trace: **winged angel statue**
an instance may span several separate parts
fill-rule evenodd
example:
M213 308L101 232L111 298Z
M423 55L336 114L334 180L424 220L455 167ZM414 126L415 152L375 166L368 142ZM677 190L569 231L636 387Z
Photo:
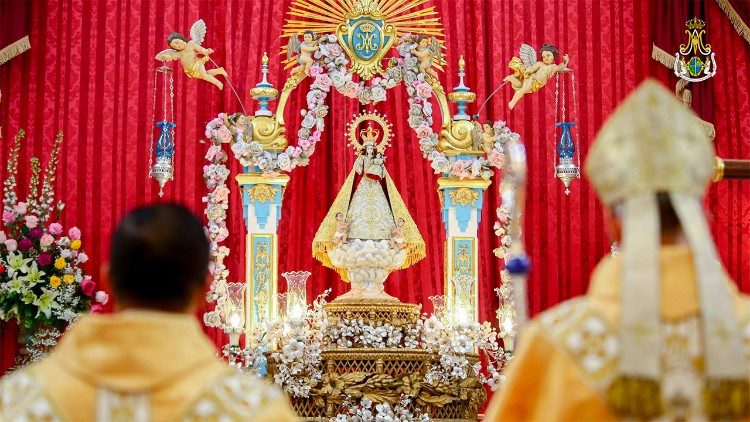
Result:
M416 44L412 49L411 52L417 59L419 63L419 71L432 77L433 79L438 80L438 74L432 67L434 63L442 64L443 57L440 44L436 37L428 37L424 35L415 35L412 41Z
M215 75L221 75L226 77L227 73L223 67L219 67L214 69L206 70L205 64L209 59L209 55L215 51L213 49L201 47L201 44L205 38L207 28L205 23L201 18L192 25L190 32L190 40L178 32L174 32L169 35L166 40L170 48L164 50L158 53L154 58L163 62L175 60L179 59L188 77L202 79L216 86L221 90L223 89L223 83L216 78Z
M571 70L567 66L569 59L567 54L563 56L563 61L559 64L554 64L554 59L558 57L560 53L554 45L546 43L541 48L541 62L537 58L537 54L534 48L526 44L522 44L520 48L519 57L513 57L509 64L514 73L504 78L504 82L510 82L512 87L516 91L508 105L512 110L525 94L535 92L542 88L552 76L559 72L566 72Z
M312 54L319 49L319 40L316 34L312 31L307 30L303 34L303 41L300 43L298 36L290 36L287 47L287 59L290 60L297 54L296 59L299 65L292 69L291 74L294 75L304 70L305 75L309 75L309 71L314 61Z

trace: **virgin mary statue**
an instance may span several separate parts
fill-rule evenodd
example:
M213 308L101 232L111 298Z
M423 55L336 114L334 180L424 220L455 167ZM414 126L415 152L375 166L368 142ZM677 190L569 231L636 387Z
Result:
M357 157L352 169L317 232L313 242L313 256L325 266L337 270L344 280L352 283L352 291L359 291L360 296L391 298L383 292L382 285L389 272L398 269L407 268L425 256L425 244L417 228L384 165L384 151L391 136L387 124L381 124L384 133L379 144L380 131L370 126L356 134L356 128L349 130L350 141L356 150Z

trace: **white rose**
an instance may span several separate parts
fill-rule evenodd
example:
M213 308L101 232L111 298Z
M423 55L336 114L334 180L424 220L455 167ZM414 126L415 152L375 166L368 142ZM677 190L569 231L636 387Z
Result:
M277 159L279 168L284 171L290 171L291 169L291 160L288 154L284 153L282 153L278 155Z

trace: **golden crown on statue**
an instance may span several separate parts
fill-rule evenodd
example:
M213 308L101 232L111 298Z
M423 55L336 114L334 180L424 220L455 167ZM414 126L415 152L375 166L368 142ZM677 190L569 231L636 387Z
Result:
M686 24L687 28L692 30L693 29L701 29L705 27L705 22L702 20L695 17L686 22Z
M368 144L368 143L372 144L376 143L377 140L380 134L380 131L376 129L369 125L367 128L360 131L360 136L364 144Z

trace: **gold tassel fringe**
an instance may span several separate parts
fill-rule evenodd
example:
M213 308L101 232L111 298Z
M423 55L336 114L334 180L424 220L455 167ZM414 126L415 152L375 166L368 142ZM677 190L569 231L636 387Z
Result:
M743 20L736 11L731 5L729 0L716 0L717 4L728 17L730 21L740 36L742 36L750 45L750 28Z
M611 386L608 393L608 400L610 405L617 414L622 417L630 417L642 420L655 418L663 414L663 406L661 396L661 390L659 382L655 379L630 376L623 375L615 380Z
M658 47L654 44L652 44L652 59L653 59L659 62L670 69L674 70L674 65L675 57L664 50Z
M5 47L0 50L0 65L6 62L31 48L28 36L24 36L24 37L12 43Z

